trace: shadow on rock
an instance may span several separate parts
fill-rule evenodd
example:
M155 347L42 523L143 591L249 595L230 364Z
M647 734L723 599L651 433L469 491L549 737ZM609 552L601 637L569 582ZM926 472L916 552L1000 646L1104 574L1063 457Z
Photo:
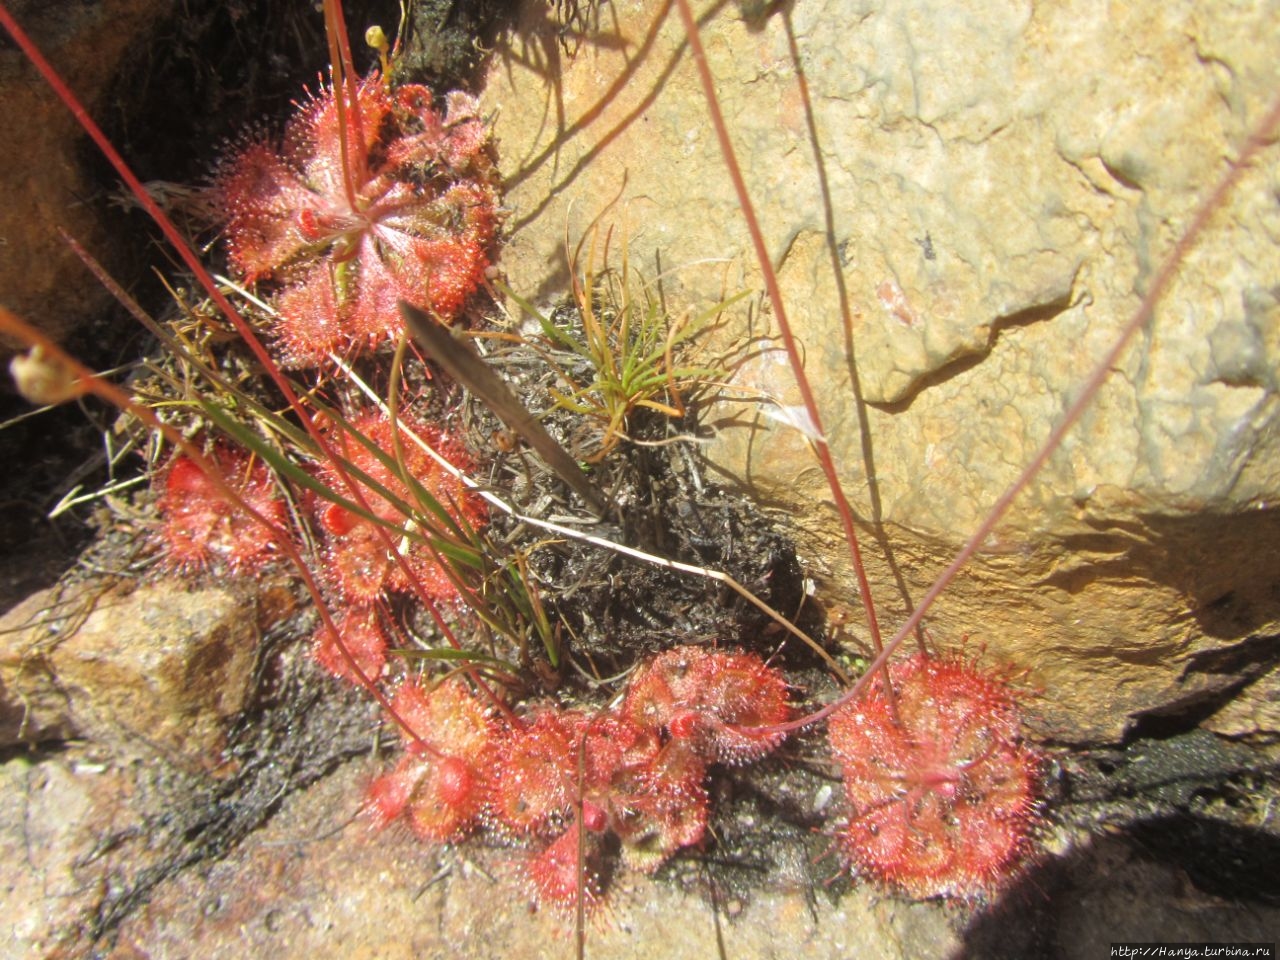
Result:
M1280 876L1273 867L1280 859L1280 837L1268 832L1190 814L1174 814L1137 821L1119 833L1101 836L1032 867L998 902L975 917L964 934L964 946L956 956L995 959L1033 957L1078 960L1109 956L1111 943L1272 942L1280 923Z

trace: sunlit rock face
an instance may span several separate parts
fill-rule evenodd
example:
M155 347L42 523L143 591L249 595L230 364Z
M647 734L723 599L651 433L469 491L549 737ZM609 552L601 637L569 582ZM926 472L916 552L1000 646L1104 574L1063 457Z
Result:
M797 3L769 13L746 3L702 7L702 40L840 472L865 528L872 580L886 626L896 625L1035 452L1129 316L1196 210L1268 107L1277 53L1265 3L1209 12L1190 3L1095 4ZM1237 735L1275 728L1269 711L1246 706L1264 694L1268 643L1280 617L1280 434L1275 387L1280 363L1280 209L1274 148L1247 172L1175 277L1150 326L1124 355L1089 411L929 618L931 635L942 646L968 640L1028 667L1044 691L1044 729L1066 739L1117 739L1152 712L1205 718L1236 697L1222 724ZM537 302L566 289L567 253L598 216L614 227L613 257L626 236L631 267L659 277L672 302L707 306L729 293L763 286L676 12L665 4L615 3L584 28L551 21L545 4L527 4L523 27L493 59L483 99L495 118L512 237L500 263L514 289ZM762 352L735 373L743 395L768 395L776 404L718 405L706 413L716 438L706 451L724 476L790 516L826 605L857 608L848 558L825 484L808 449L794 384L781 352ZM736 306L731 332L777 345L777 322L760 299ZM849 643L866 636L856 608L844 629Z

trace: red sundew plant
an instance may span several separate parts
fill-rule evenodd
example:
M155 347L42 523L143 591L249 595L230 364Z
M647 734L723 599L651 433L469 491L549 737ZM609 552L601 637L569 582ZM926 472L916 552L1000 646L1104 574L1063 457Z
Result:
M711 803L707 788L708 768L702 757L684 741L671 740L648 763L625 772L628 777L618 785L616 796L621 802L615 803L609 823L622 842L622 859L628 867L642 873L653 873L683 848L697 848L703 843L710 825Z
M190 571L206 568L220 568L235 572L253 572L277 556L277 546L269 531L247 511L232 501L191 457L176 453L162 472L162 493L157 504L161 520L159 540L165 562L176 569ZM275 481L265 464L239 449L219 441L206 455L228 484L254 510L279 526L285 522L286 510Z
M696 647L678 647L657 656L640 671L629 687L622 711L632 722L657 728L708 764L749 762L764 756L782 741L784 733L757 729L785 722L790 715L786 682L778 671L770 669L754 654L711 651Z
M394 423L386 413L372 410L355 414L343 425L335 423L320 432L332 449L341 450L345 464L323 463L318 466L319 479L328 490L340 490L340 470L349 470L362 479L362 507L326 501L317 505L316 514L323 558L322 575L329 591L347 607L338 625L321 624L313 639L313 656L330 674L358 682L360 675L377 679L386 665L389 641L377 608L395 596L411 596L428 604L457 598L457 586L446 569L437 535L468 537L487 522L486 504L418 444L421 439L457 470L470 469L472 462L464 447L435 426L422 421L411 411L403 411Z
M381 677L387 662L389 640L375 604L353 606L343 611L333 627L321 623L312 639L312 656L329 674L357 683L359 674L372 679Z
M333 87L322 88L287 125L281 144L253 141L223 163L212 188L219 208L226 211L225 233L232 261L247 282L270 281L278 288L275 295L277 348L286 365L311 367L323 364L330 354L372 348L398 335L402 328L396 304L401 298L449 323L483 280L496 227L497 196L484 123L476 114L475 99L458 92L448 96L445 114L436 109L429 89L411 84L392 91L377 76L361 82L343 110Z
M535 903L546 905L567 914L580 906L587 917L596 914L605 900L601 866L602 846L598 833L585 831L580 844L578 830L570 828L537 854L529 858L524 867L530 894Z
M887 673L894 693L892 703L882 678L860 699L844 705L828 719L828 737L832 753L840 765L848 811L846 823L837 830L841 849L855 869L916 897L967 897L992 891L1008 880L1028 848L1036 815L1036 795L1041 757L1021 740L1020 709L1014 692L1002 679L964 660L917 655L892 663Z
M406 744L406 753L393 770L374 780L367 804L376 825L384 826L404 813L420 838L438 841L455 839L481 821L497 835L535 847L522 866L535 900L561 910L573 909L580 894L593 908L603 898L604 837L616 836L625 865L650 874L679 851L702 843L710 821L710 802L705 782L721 751L714 738L674 736L655 711L637 723L635 710L589 711L542 704L514 723L488 719L482 704L456 680L429 690L417 681L405 681L391 702L411 728L424 731L421 744ZM777 692L786 690L780 675L753 656L679 647L657 657L638 672L636 686L652 689L649 676L677 671L673 665L749 667L751 690L740 684L711 683L697 696L688 696L675 715L704 717L707 725L721 724L725 716L778 717ZM753 745L752 756L731 756L730 762L741 763L760 758L782 739L777 735ZM577 874L579 834L583 836L583 875Z
M335 425L323 432L334 449L340 450L351 468L369 481L366 494L368 514L362 515L336 503L324 503L318 510L319 525L323 534L326 578L340 597L359 604L372 603L391 594L418 593L434 600L453 598L457 592L426 537L428 527L447 522L471 531L487 523L487 510L483 501L414 442L410 434L426 441L459 470L469 470L473 463L462 445L409 411L402 412L395 424L381 411L369 411L353 415L345 426ZM341 481L333 464L322 463L318 469L323 483L337 490ZM443 511L447 521L430 513L431 505ZM388 551L388 534L398 557Z
M525 872L539 900L582 911L601 902L605 838L613 833L631 867L651 871L680 849L700 845L708 830L707 767L713 763L744 763L769 753L787 733L830 719L830 745L844 776L847 807L840 831L843 850L854 867L916 896L972 896L1003 883L1027 850L1033 820L1037 756L1020 741L1019 703L1001 677L963 662L920 655L892 660L947 584L979 547L1074 423L1153 309L1191 245L1242 170L1280 126L1278 100L1147 287L1142 303L1044 445L892 638L882 644L857 544L853 514L842 492L767 251L742 180L687 0L677 0L721 147L760 261L773 311L802 394L813 443L846 530L876 655L868 671L833 702L809 715L790 720L784 678L748 655L676 650L641 666L617 710L593 713L538 706L520 721L500 699L483 697L475 675L427 689L409 680L391 700L372 681L385 668L376 603L414 588L429 596L436 568L414 553L422 539L407 475L429 488L432 466L413 464L410 445L372 441L384 456L363 457L355 430L310 431L327 459L319 471L338 494L360 502L322 506L317 517L333 567L324 597L272 504L258 502L240 454L205 458L189 447L171 466L162 500L173 517L200 516L225 533L243 517L271 534L263 541L295 562L322 615L316 657L364 682L401 729L405 755L368 791L369 810L380 825L405 816L420 837L450 841L485 824L536 847ZM495 187L484 144L487 135L470 102L454 97L442 117L422 87L392 92L334 65L341 78L301 110L278 149L260 141L227 162L218 180L235 265L247 279L275 285L280 360L298 366L321 365L328 354L374 347L400 330L394 302L405 298L448 322L484 273L495 228ZM0 20L73 110L243 335L305 426L311 415L195 257L1 5ZM176 539L191 552L177 565L247 567L223 541L188 532ZM136 405L2 312L2 324L68 365L87 389L131 409ZM468 511L466 491L440 488L431 493L459 523ZM350 622L333 617L326 602L350 602ZM344 460L375 483L352 485ZM381 429L370 419L358 424L365 437ZM505 776L517 790L495 787Z
M549 835L560 831L572 810L576 789L576 747L585 717L580 713L545 707L535 711L523 721L522 728L509 731L501 740L494 754L494 769L501 772L487 783L487 816L496 828L517 838L529 838Z
M423 734L418 738L403 738L405 753L393 770L377 778L369 787L367 804L376 826L384 826L403 815L407 818L414 833L421 839L438 842L456 840L471 830L482 818L485 798L484 783L491 763L496 730L488 707L467 689L461 680L449 680L427 689L418 679L404 680L391 702L402 721Z
M311 599L328 634L324 638L352 675L400 726L410 741L424 743L419 734L404 722L374 679L368 676L346 646L321 584L292 529L281 523L275 509L261 510L241 491L234 477L226 476L218 464L174 426L157 416L150 406L82 366L41 333L10 312L0 309L0 326L31 345L42 366L67 380L64 398L91 393L133 415L144 427L162 436L194 466L181 468L174 490L200 486L194 474L203 473L213 491L259 526L276 550L289 561ZM366 490L347 470L316 425L311 404L305 402L196 253L84 109L77 98L1 3L0 22L118 173L142 208L149 214L208 295L242 339L251 356L285 400L294 423L275 418L271 430L294 437L304 436L303 448L319 453L340 483L343 495L355 509L369 515ZM273 469L296 478L304 472L277 448L227 415L223 404L195 399L208 420L270 463ZM348 93L334 97L338 115L358 100L349 45L336 3L325 3L326 23L335 52L333 68ZM222 401L243 402L269 420L275 416L257 399L240 394L225 378L186 351L173 337L161 334L161 339L203 376L204 381L226 394ZM104 281L149 330L160 328L112 283ZM430 603L427 609L450 644L457 647L459 642ZM346 124L338 123L338 137L345 155ZM101 277L101 270L77 247L90 270ZM300 488L315 490L315 481L304 481ZM354 191L348 189L348 198L355 208Z
M718 141L765 280L766 290L802 399L811 443L841 519L876 659L858 681L832 703L799 721L758 727L759 733L796 729L833 717L832 748L842 762L847 798L852 811L841 839L848 858L882 879L919 896L974 894L1005 881L1029 842L1037 781L1033 755L1019 746L1017 707L995 678L968 666L963 671L940 667L923 651L903 669L908 692L898 691L899 676L889 659L919 624L935 598L986 537L1076 419L1145 315L1140 311L1082 395L1050 437L1039 456L994 507L991 514L889 642L883 644L852 511L825 437L821 415L802 363L776 275L735 154L688 0L677 0ZM863 774L877 769L875 760L858 751L899 748L882 759L890 769L880 780ZM884 705L877 711L857 712L872 680ZM979 744L990 746L990 752L968 754ZM996 838L988 844L981 837L990 828ZM866 716L866 740L858 739Z
M727 717L769 717L778 722L788 715L785 701L779 707L778 696L787 690L781 675L749 654L732 654L678 646L641 667L617 711L596 714L545 707L501 741L495 755L488 810L494 825L517 836L550 836L575 834L575 810L581 809L583 833L594 837L611 831L619 839L625 864L650 874L679 850L701 844L709 823L710 804L705 785L709 765L720 761L723 751L716 737L701 734L725 726ZM722 672L748 664L751 686L709 682L695 695L686 682L705 672L712 663ZM751 756L730 755L727 762L745 762L763 757L783 738L778 734L752 744ZM670 685L655 699L656 678L674 679L681 700L666 699ZM538 879L547 864L536 857L529 868L536 888L557 888ZM682 719L690 732L678 736L666 718ZM640 700L658 704L652 711L639 708ZM558 854L545 854L558 864Z

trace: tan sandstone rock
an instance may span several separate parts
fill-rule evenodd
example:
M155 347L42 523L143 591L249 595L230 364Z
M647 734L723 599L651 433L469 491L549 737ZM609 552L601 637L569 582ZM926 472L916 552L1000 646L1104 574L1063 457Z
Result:
M844 482L860 517L882 619L890 633L1042 443L1255 123L1277 87L1275 7L1259 1L1210 10L1194 3L853 3L803 0L749 19L753 4L701 5L703 41ZM1126 355L1083 420L929 617L938 644L974 643L1032 670L1047 734L1066 739L1117 739L1141 717L1211 707L1275 661L1275 644L1257 643L1280 625L1280 419L1276 398L1280 351L1280 211L1275 147L1246 174L1178 275L1149 329ZM632 266L663 279L670 297L705 304L719 298L728 259L730 289L760 289L760 276L673 5L622 1L600 9L594 29L562 39L544 4L527 4L522 32L495 59L483 98L494 113L514 237L501 262L514 289L537 301L565 289L565 234L573 243L616 196L604 219L628 231ZM788 516L826 603L856 603L849 563L827 489L799 430L753 406L712 411L719 432L709 454L729 479ZM767 353L738 370L734 383L793 405L797 395L779 353ZM739 331L777 335L766 311L742 309Z
M182 764L200 766L217 762L226 722L244 707L260 637L258 603L246 593L215 586L191 588L176 581L163 580L131 589L90 584L39 594L7 615L0 627L0 716L5 744L76 737L97 741L144 742Z

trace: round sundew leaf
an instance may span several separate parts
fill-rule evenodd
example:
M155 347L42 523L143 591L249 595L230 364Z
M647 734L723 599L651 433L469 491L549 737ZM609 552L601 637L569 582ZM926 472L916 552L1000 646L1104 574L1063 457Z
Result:
M918 897L974 895L1001 882L1015 871L1028 846L1034 822L1038 755L1019 740L1018 702L1004 679L963 661L915 656L889 667L897 717L881 684L874 687L860 702L848 704L831 717L827 729L832 752L841 763L848 814L840 830L840 845L855 870Z
M567 818L575 798L576 759L573 750L577 723L557 711L548 709L538 712L523 730L512 731L495 749L488 789L486 807L490 818L503 828L518 836L542 835Z
M524 871L529 881L535 901L541 905L547 905L566 913L576 910L580 896L586 912L591 914L601 903L602 885L599 867L599 841L596 835L589 832L583 833L582 870L579 869L579 830L571 826L546 848L526 862Z
M458 839L472 828L478 820L483 807L482 793L476 773L464 762L455 757L423 758L427 773L418 782L407 805L407 814L411 827L416 835L425 840L443 842Z
M462 99L450 99L448 119L441 116L428 89L407 84L392 94L382 82L373 77L359 84L353 102L346 105L344 132L334 88L325 87L301 107L278 145L262 139L242 145L221 165L212 190L226 221L224 230L233 262L247 281L276 283L277 348L288 366L326 366L331 355L372 349L398 336L403 328L395 302L401 297L450 323L483 281L496 231L498 199L495 170L487 155L488 127Z

